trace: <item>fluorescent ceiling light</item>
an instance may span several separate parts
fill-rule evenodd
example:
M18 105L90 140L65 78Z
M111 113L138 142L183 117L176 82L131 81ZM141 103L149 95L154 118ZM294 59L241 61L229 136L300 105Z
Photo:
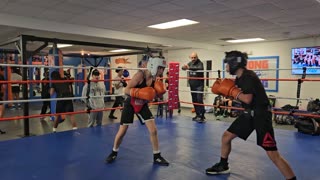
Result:
M225 42L233 43L237 43L250 42L263 41L266 39L258 38L251 38L249 39L240 39L232 40L228 40Z
M109 51L110 52L125 52L130 51L132 50L124 49L118 49Z
M158 24L147 26L151 28L162 29L167 29L179 27L184 26L195 24L200 23L198 22L186 19L179 19L181 20L177 20L163 23L159 24Z
M57 47L60 48L69 47L74 45L71 44L57 44ZM53 45L48 45L48 47L53 47Z

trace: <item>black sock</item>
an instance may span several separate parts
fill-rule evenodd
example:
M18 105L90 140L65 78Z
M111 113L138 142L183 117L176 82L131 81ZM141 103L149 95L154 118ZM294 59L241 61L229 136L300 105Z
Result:
M225 165L228 164L228 158L222 158L221 156L220 163L221 163Z
M287 180L296 180L297 179L295 175L294 177L293 177Z

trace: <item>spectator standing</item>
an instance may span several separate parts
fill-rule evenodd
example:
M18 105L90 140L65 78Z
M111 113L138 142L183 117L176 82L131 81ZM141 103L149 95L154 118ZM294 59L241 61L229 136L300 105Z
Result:
M191 61L187 64L182 66L182 70L189 70L188 74L190 78L204 78L204 72L196 72L204 70L204 68L203 64L199 58L198 57L197 53L193 52L190 56ZM204 79L189 79L189 83L191 91L199 91L197 92L191 92L192 100L193 103L201 104L203 104L203 99L204 83ZM202 123L205 122L205 118L204 113L205 115L205 109L203 105L196 105L194 104L194 108L196 113L196 115L192 120Z
M100 77L100 73L98 69L96 69L92 71L92 81L89 82L90 84L90 87L87 82L83 88L82 95L82 97L87 97L88 94L89 96L89 97L86 101L88 109L89 110L92 110L103 109L105 106L103 97L94 97L97 96L101 96L105 95L106 90L104 85L103 82L99 82ZM96 112L90 111L89 112L88 128L89 127L93 127L94 124L98 125L96 126L101 126L102 124L103 115L103 111ZM88 90L89 88L89 93L87 92Z

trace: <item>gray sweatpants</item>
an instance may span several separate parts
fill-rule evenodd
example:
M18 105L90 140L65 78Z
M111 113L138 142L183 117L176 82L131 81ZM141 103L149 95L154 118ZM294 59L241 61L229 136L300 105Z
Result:
M88 123L88 127L93 127L93 126L95 122L97 126L101 126L102 124L103 113L102 111L100 112L90 112Z

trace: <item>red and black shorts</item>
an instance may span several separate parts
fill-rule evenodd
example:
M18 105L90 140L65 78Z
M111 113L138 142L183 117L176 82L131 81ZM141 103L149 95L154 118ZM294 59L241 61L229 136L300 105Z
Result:
M237 135L240 139L246 140L253 131L256 130L257 142L257 144L267 151L276 151L277 149L272 122L272 115L271 111L263 110L255 110L253 115L251 115L251 111L244 111L240 115L230 126L227 131Z
M154 120L154 118L148 106L148 103L145 103L139 113L135 113L134 110L133 106L131 104L131 97L129 96L125 99L123 108L120 123L122 125L128 125L133 123L134 119L134 115L136 114L141 123L142 124L143 124L147 121L152 120Z

